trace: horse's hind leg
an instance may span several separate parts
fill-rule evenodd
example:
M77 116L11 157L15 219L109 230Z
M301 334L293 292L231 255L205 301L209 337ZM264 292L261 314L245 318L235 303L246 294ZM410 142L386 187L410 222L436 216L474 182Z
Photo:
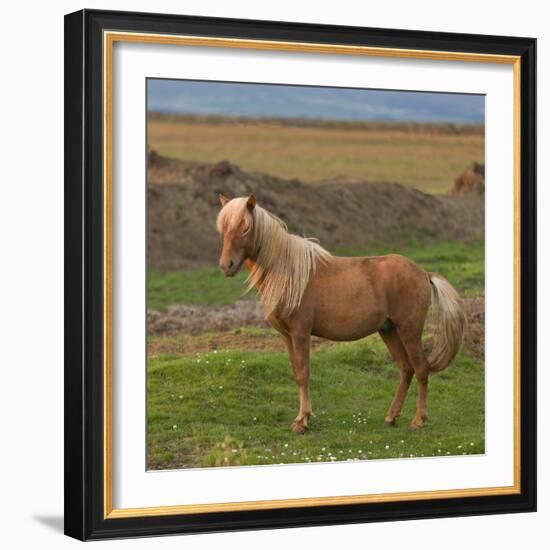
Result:
M414 373L414 369L409 361L408 355L395 328L392 327L388 329L380 331L380 335L388 348L393 358L400 368L400 380L394 397L391 403L384 422L388 426L393 426L397 417L401 415L404 401L406 396Z
M415 416L410 425L411 429L416 430L423 426L428 417L427 397L429 370L429 364L423 349L421 338L421 330L416 327L399 327L398 333L409 358L410 363L412 364L418 385L418 389L417 410Z

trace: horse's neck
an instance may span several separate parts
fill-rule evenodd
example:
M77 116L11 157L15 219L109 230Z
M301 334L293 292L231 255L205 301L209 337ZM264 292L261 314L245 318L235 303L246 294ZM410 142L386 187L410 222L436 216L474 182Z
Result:
M249 272L252 273L257 267L261 267L255 259L247 258L245 261L245 265ZM256 281L254 286L259 293L261 294L261 283L265 280L265 276L268 272L264 271L263 276L257 281Z
M245 261L245 265L249 272L251 272L254 268L256 266L256 262L252 259L251 258L247 258Z
M269 313L279 307L293 311L300 303L306 287L309 281L312 264L316 259L316 249L309 249L309 243L303 242L304 249L290 248L276 253L277 262L273 264L260 253L256 257L247 259L245 264L250 273L248 290L254 286L259 293L262 302ZM288 242L290 243L281 243L283 249L285 245L294 246L300 243ZM302 253L306 254L306 258L300 257ZM297 238L285 235L289 239ZM291 266L290 263L297 263ZM308 273L304 272L307 268Z
M253 272L256 268L261 267L261 266L255 259L247 258L245 261L245 265L249 272Z
M262 281L266 277L273 268L273 266L269 266L265 265L258 261L258 257L254 258L248 258L245 260L245 264L250 273L257 268L261 269L263 273ZM291 236L285 233L284 238L291 240ZM257 283L255 287L259 290Z

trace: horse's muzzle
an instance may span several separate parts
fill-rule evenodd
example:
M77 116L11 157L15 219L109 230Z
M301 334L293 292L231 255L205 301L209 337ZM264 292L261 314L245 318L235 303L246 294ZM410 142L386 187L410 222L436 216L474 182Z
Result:
M220 268L223 272L226 277L233 277L237 271L237 267L233 260L229 260L226 264L221 262L219 263Z

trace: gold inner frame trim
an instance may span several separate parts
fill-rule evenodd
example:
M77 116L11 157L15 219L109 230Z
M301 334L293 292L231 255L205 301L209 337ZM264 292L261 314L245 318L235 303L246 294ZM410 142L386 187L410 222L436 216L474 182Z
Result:
M374 47L243 39L105 31L103 36L104 104L104 356L104 518L108 519L222 512L390 502L520 494L521 487L520 377L521 373L520 354L521 335L520 330L520 279L521 165L521 136L520 57L506 55ZM512 486L480 488L472 488L359 495L217 503L117 509L113 509L113 433L112 346L113 224L113 47L116 42L124 42L205 47L252 49L276 51L383 57L447 61L506 64L513 65L514 107L514 419L514 482Z

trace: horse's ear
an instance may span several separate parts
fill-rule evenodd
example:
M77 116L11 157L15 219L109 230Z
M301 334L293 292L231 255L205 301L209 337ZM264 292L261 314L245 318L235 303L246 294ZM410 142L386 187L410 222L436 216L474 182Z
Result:
M231 199L228 198L222 194L219 194L219 199L222 206L222 207L226 205Z
M247 208L252 211L256 205L256 199L254 195L250 195L248 198L247 203Z

